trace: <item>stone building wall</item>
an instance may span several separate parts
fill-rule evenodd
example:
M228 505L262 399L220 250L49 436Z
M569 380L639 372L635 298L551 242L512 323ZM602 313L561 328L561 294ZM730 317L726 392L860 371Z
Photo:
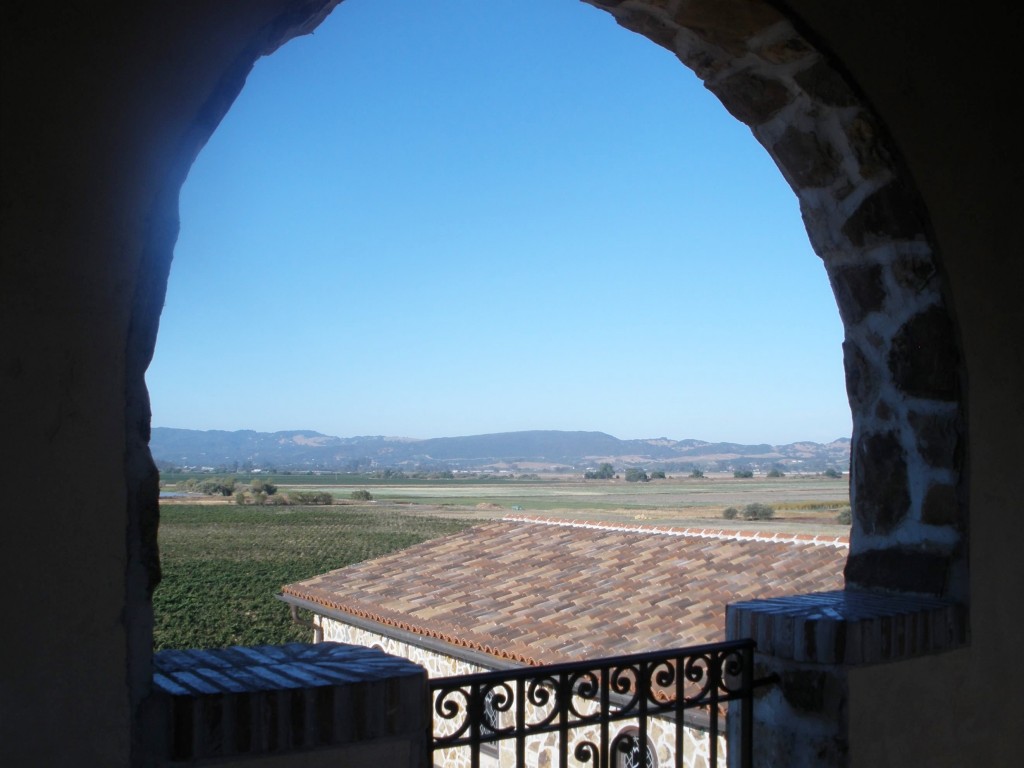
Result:
M430 678L473 674L491 670L478 665L334 619L316 615L313 620L322 630L324 640L383 649L386 653L413 661L426 669ZM675 722L661 718L650 718L648 739L656 768L675 765ZM711 741L707 732L695 727L683 726L683 768L709 768ZM557 763L557 733L529 737L526 742L526 768L549 768ZM481 768L515 768L515 747L511 739L500 742L498 757L482 751ZM468 749L452 747L435 754L435 764L441 768L466 768L470 765ZM600 744L600 732L596 727L570 731L571 745L584 741ZM635 720L625 720L611 725L612 738L637 725ZM581 713L591 714L597 711L598 705L591 701L576 698L576 705ZM727 756L725 735L716 740L720 764L724 765ZM543 710L531 704L527 706L527 721L534 721L543 716ZM570 757L570 765L574 768L592 768L593 763L581 762Z

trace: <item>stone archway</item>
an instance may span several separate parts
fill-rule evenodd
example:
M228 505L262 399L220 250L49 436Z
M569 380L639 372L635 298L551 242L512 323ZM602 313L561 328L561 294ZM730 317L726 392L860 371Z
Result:
M964 486L962 368L954 323L947 308L943 278L930 238L924 207L880 121L834 63L766 0L583 0L613 15L619 24L668 49L697 74L734 117L746 124L771 156L798 197L812 246L825 263L845 329L844 359L853 423L851 498L854 516L846 578L848 587L947 597L966 602L968 595L966 490ZM157 476L148 452L149 408L143 375L151 357L177 229L177 195L192 162L234 100L255 60L297 35L311 32L341 0L278 0L279 15L257 27L241 12L224 23L243 43L235 58L216 58L198 109L166 169L143 236L142 281L134 297L126 360L129 551L128 618L137 658L148 658L151 635L151 592L159 578ZM146 664L135 666L140 691L146 688Z
M851 500L855 514L846 574L848 586L967 598L966 513L964 508L960 353L923 207L878 119L837 67L772 6L762 0L584 0L612 14L617 22L675 53L766 148L797 195L811 243L827 269L845 329L844 360L853 421Z
M999 762L1019 753L1020 664L1013 660L1021 619L1003 597L1020 576L1021 529L1016 518L1021 410L1019 259L1015 259L1019 145L1003 112L1013 76L998 57L1011 46L1012 20L1000 3L925 12L908 4L785 0L853 71L888 123L925 195L944 262L939 265L913 184L869 108L820 49L794 33L785 43L775 1L624 0L593 3L685 57L765 143L802 198L813 241L827 262L847 329L848 376L859 450L855 454L856 521L850 584L915 589L900 569L963 600L967 589L965 475L971 475L972 647L951 654L859 671L850 677L850 719L866 765L893 758ZM93 489L73 499L55 484L31 489L42 515L17 515L4 558L14 583L9 610L26 624L49 627L55 615L76 631L10 632L13 664L4 689L14 703L4 734L18 734L12 759L57 763L68 743L93 762L122 766L143 737L140 711L151 680L147 585L155 575L156 484L146 446L149 420L144 375L153 346L177 225L176 196L192 161L242 86L254 60L315 26L337 0L260 0L256 2L138 4L118 1L86 13L31 2L12 5L4 31L5 136L3 302L8 433L20 446L8 459L11 475L32 477L65 466L66 484ZM953 323L943 268L947 267L957 315ZM992 699L992 680L1002 681L998 703ZM857 181L848 190L829 174ZM970 435L963 404L970 397ZM963 345L949 343L962 327ZM952 690L958 706L944 706Z

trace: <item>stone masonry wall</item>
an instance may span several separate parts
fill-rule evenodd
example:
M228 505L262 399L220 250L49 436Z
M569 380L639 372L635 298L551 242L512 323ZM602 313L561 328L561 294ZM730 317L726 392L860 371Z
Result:
M842 73L774 7L756 0L584 0L611 13L617 22L675 53L766 148L797 195L813 248L824 261L845 327L844 357L848 394L854 418L851 494L854 518L846 576L848 586L966 598L967 588L961 361L956 331L944 298L943 281L917 191L899 170L901 162L876 116Z

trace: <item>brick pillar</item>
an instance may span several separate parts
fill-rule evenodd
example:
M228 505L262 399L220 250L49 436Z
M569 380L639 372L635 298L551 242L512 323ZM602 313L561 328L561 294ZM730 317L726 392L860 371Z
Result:
M966 643L966 614L961 605L935 598L905 596L846 590L736 603L727 607L727 639L753 638L757 644L754 678L772 678L772 682L759 689L754 702L754 767L759 768L839 768L849 765L848 714L849 700L848 671L855 666L891 662L954 649ZM738 723L730 722L730 737Z

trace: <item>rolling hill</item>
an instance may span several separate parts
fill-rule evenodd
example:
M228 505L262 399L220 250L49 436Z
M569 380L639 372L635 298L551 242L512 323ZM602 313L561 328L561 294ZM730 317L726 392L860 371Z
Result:
M676 471L691 469L720 470L742 467L761 469L778 467L791 471L819 471L831 467L844 470L849 466L850 440L844 437L828 443L800 442L783 445L748 445L690 439L676 440L665 438L622 440L603 432L539 430L425 439L367 436L341 438L306 430L276 432L197 430L154 427L149 448L160 467L202 467L233 470L252 469L353 471L382 468L413 469L451 469L543 471L559 467L580 471L607 461L618 467L638 466Z

